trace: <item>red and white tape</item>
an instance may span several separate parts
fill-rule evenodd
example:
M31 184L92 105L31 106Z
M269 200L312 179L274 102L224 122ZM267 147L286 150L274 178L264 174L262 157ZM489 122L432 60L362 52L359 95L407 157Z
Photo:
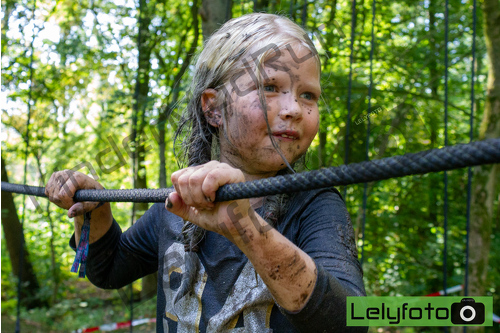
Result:
M457 285L446 289L446 294L448 294L460 291L463 289L463 285ZM436 292L426 295L427 296L440 296L445 295L445 294L444 290L439 290L441 291ZM493 321L497 323L500 323L500 317L495 314L493 314Z
M148 323L155 322L156 322L156 318L145 318L143 319L137 319L132 321L126 321L124 322L107 324L99 326L89 328L79 329L75 331L71 332L74 333L87 333L99 331L113 331L118 329L125 328L132 326L136 326Z
M446 294L448 294L460 291L463 289L463 285L456 285L458 286L451 287L446 289ZM444 291L445 290L441 290L437 292L435 292L424 296L441 296L445 294Z

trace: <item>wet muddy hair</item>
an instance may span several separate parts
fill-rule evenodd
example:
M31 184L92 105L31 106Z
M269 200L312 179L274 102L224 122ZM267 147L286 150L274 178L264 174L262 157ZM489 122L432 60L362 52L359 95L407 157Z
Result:
M263 80L261 72L265 60L292 45L308 49L316 60L320 72L320 60L317 52L306 32L299 26L286 17L262 13L253 13L229 20L205 42L204 48L198 56L191 85L186 96L187 106L183 112L174 142L180 166L193 166L220 159L220 134L231 144L227 136L227 113L231 111L231 92L227 91L227 83L242 71L251 67L258 82L260 102L267 122L267 111L263 89ZM182 230L181 241L185 244L186 253L185 274L174 302L183 297L194 283L198 268L197 256L193 252L204 237L205 230L187 221ZM264 198L264 219L274 227L286 209L288 195L278 195ZM221 127L216 127L210 125L202 108L201 98L204 91L210 88L215 89L217 93L215 104L221 114ZM278 174L294 173L293 167L303 166L303 157L291 167L271 135L273 145L283 158L285 167Z

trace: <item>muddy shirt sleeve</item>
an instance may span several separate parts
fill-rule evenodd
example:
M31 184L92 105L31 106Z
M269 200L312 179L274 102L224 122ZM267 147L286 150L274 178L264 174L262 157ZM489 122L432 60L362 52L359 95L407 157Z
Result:
M90 244L87 261L86 274L89 280L98 287L106 289L115 289L120 288L142 277L155 272L158 268L157 243L157 220L155 212L157 207L153 206L132 226L123 233L115 220L106 234L94 243ZM70 241L70 245L75 251L75 239L74 233Z
M361 267L358 260L352 224L344 202L337 190L333 189L310 191L307 196L302 194L297 200L291 201L289 212L292 216L290 230L294 230L295 234L291 239L315 261L317 269L317 280L312 295L303 309L295 313L290 312L283 309L283 313L300 332L367 332L367 327L346 327L346 296L365 296Z

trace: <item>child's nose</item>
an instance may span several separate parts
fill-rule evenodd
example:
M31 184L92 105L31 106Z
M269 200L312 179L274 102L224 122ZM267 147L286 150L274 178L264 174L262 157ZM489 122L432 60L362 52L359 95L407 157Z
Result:
M288 93L282 97L280 108L279 116L284 120L297 120L302 118L302 108L297 97L292 94Z

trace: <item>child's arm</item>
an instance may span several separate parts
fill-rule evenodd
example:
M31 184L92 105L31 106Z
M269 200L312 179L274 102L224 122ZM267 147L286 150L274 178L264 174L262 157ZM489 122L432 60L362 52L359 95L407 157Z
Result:
M263 231L269 224L258 215L254 213L253 220L250 216L240 219L241 228L235 228L232 233L233 241L251 261L255 269L267 286L277 303L283 308L291 312L300 311L308 301L314 289L317 277L316 265L312 258L275 229L270 228L262 234L255 226L257 222Z
M303 309L299 313L281 312L301 331L308 332L312 331L327 332L366 332L367 327L346 327L347 306L346 301L347 296L366 296L362 276L362 270L358 260L354 232L346 206L339 192L332 188L319 190L313 190L295 194L290 198L286 214L278 225L278 230L295 243L315 261L318 271L316 285L309 300Z
M268 287L274 298L280 306L289 311L299 311L307 302L314 288L317 275L316 266L312 258L281 234L275 228L270 228L266 221L256 214L251 207L248 199L218 203L213 203L216 190L224 184L245 181L243 173L239 170L222 163L210 162L205 165L181 170L172 175L172 179L176 192L172 193L167 201L167 208L173 213L185 219L206 229L222 234L234 243L244 252Z
M109 202L97 207L99 203L95 202L74 202L72 198L78 189L104 189L101 185L93 179L81 173L68 170L64 170L53 174L46 186L46 194L50 201L62 208L68 209L68 217L74 217L75 232L69 244L75 251L79 242L84 213L91 211L90 230L89 239L90 245L87 260L86 275L93 284L101 288L108 289L120 288L139 278L157 271L158 266L157 255L157 219L160 219L158 211L165 212L162 206L147 211L145 215L123 234L118 224L114 222Z

